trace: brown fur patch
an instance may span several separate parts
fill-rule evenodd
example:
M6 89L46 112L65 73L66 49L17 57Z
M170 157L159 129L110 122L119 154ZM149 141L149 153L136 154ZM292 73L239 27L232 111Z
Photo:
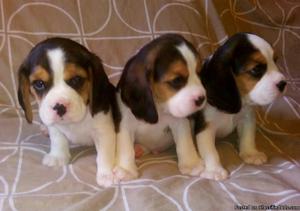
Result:
M90 82L89 81L85 81L85 82L81 89L78 91L81 96L82 97L84 102L87 104L89 99L89 95L90 91L88 90L92 89L92 86Z
M236 77L236 82L241 95L243 96L248 94L255 86L259 79L254 78L250 76L247 72L254 68L256 65L261 64L265 64L267 63L266 58L260 53L262 52L256 52L249 56L249 57L248 61L243 69L242 73Z
M256 52L251 55L251 59L256 62L259 63L267 64L265 63L267 63L266 59L259 50L258 52Z
M248 61L243 69L244 69L241 74L236 77L236 82L241 95L243 96L248 94L254 87L258 81L258 79L256 79L250 76L247 72L248 71L255 67L257 65L261 63L266 63L266 61L263 55L259 52L255 52L249 57Z
M168 83L168 81L170 81L174 79L179 76L186 78L189 76L189 72L186 65L181 61L174 61L170 66L163 77L159 82L155 82L151 79L151 85L153 93L153 97L159 102L165 102L177 93L177 90L174 90Z
M237 86L242 97L248 94L254 87L258 81L259 80L252 77L248 74L247 73L243 73L236 77L236 80Z
M33 96L34 97L38 104L39 105L40 105L42 98L43 97L38 95L33 87L30 87L30 91Z
M41 80L46 83L50 83L49 82L51 79L51 77L48 71L42 67L40 66L36 66L34 69L33 73L29 76L30 83L37 80ZM42 99L42 95L38 95L35 89L31 86L30 87L30 92L34 97L37 101L39 103L40 103Z
M179 60L180 61L176 61L172 63L167 71L166 76L165 74L165 79L168 80L172 79L179 75L184 77L188 77L189 76L189 72L186 65L181 61Z
M171 89L167 83L163 82L159 82L157 83L153 83L152 85L153 97L159 102L165 102L174 95L175 95L176 91Z
M20 82L19 80L20 86L20 93L22 97L23 105L25 113L26 118L29 123L32 123L33 118L32 107L31 109L30 98L30 84L28 79L22 74L20 76Z
M64 76L64 80L66 81L74 77L75 76L80 76L84 78L87 78L87 71L83 69L72 63L69 63L65 65Z
M245 66L244 71L246 71L250 70L254 67L259 64L267 64L266 58L260 53L262 52L256 52L254 53L249 57L248 61Z
M199 75L202 68L202 61L198 55L197 60L196 71L197 75Z
M36 68L35 66L33 73L30 75L29 80L30 78L30 82L32 82L36 80L41 80L45 82L48 82L50 80L50 76L47 70L46 70L42 67L41 66L37 66Z
M64 76L64 80L67 81L76 76L79 76L85 79L85 80L82 86L77 90L76 90L78 93L83 99L85 103L87 103L89 99L89 95L90 91L88 91L92 88L91 85L90 81L88 80L88 76L87 71L80 67L72 63L69 63L65 65Z

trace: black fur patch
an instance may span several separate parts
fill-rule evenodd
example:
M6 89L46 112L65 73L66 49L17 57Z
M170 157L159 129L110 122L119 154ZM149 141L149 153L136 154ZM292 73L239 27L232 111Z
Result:
M237 75L244 69L242 68L248 60L250 55L251 55L258 50L252 45L248 39L246 34L242 33L238 33L229 38L223 45L218 48L211 58L207 60L204 64L200 73L200 77L203 84L207 92L208 103L227 113L236 113L240 111L242 104L239 91L235 82L234 75Z
M197 53L193 46L181 36L176 34L167 34L159 37L150 42L140 49L140 51L127 62L124 69L120 80L117 86L121 93L121 97L124 103L129 107L136 118L140 119L153 124L158 122L158 116L149 82L151 76L154 81L159 81L166 72L170 64L176 60L181 60L186 62L176 47L180 44L185 43L196 55Z
M149 86L149 73L146 69L144 64L135 59L137 57L132 57L125 66L123 73L119 82L118 87L121 93L121 97L124 103L130 108L132 112L138 119L142 119L149 123L157 123L158 119L158 115L156 109L153 99L151 90Z

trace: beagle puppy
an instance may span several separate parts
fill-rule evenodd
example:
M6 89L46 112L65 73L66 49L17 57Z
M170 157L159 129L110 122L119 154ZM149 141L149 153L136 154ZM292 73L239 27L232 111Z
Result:
M38 112L41 120L48 130L51 142L51 148L49 153L44 156L43 164L49 166L59 166L67 164L71 158L69 150L68 141L78 144L95 144L97 152L97 181L100 186L107 186L112 184L114 179L113 170L115 159L115 144L116 134L114 124L114 119L117 119L118 111L114 87L109 81L105 73L100 59L94 54L90 52L83 46L72 40L63 38L51 38L43 41L36 45L30 52L19 69L19 83L18 96L19 102L25 113L25 117L30 124L33 120L33 115L30 100L30 95L34 96L39 106Z
M149 151L164 150L171 146L175 140L178 158L179 168L182 174L199 175L203 168L202 161L198 156L193 140L190 122L187 117L191 114L203 108L206 101L205 92L198 75L200 70L200 60L195 48L186 40L182 36L174 34L167 34L155 39L139 50L127 63L117 87L117 96L122 117L120 123L117 135L117 165L115 169L116 176L121 181L137 178L138 174L135 158L134 143L140 144Z
M257 150L255 143L256 121L254 112L252 108L253 105L266 105L271 103L279 96L283 93L287 84L284 77L279 71L275 63L276 57L270 44L260 37L253 34L243 33L238 33L229 38L222 46L218 48L214 54L206 60L200 73L200 77L207 93L207 104L202 114L199 113L195 115L195 131L198 149L205 163L205 169L201 175L206 178L217 180L222 180L227 178L228 174L226 170L222 167L218 153L215 146L215 141L216 137L222 137L226 136L236 128L239 136L239 154L245 163L257 165L263 164L268 160L264 153Z

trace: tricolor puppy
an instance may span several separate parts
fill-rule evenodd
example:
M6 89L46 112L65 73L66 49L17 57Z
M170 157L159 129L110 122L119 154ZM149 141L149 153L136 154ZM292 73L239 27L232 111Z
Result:
M279 71L275 63L276 57L270 44L261 38L253 34L242 33L238 33L229 38L204 64L200 74L202 82L207 92L207 97L208 103L204 110L203 114L198 115L196 123L196 137L199 151L205 163L205 170L201 175L210 179L221 180L227 177L227 172L221 165L218 153L215 146L215 137L225 137L236 128L239 136L239 150L240 156L246 163L258 165L266 162L267 158L265 154L257 150L255 143L255 135L256 129L255 114L251 107L254 105L266 105L271 103L284 92L286 85L284 77ZM201 120L205 120L205 125Z
M19 85L18 96L20 105L24 109L26 118L29 123L33 121L33 116L30 101L30 95L33 95L37 101L39 106L39 115L43 123L47 126L51 142L51 151L43 158L43 164L50 166L64 165L68 163L70 159L68 140L77 144L95 144L97 152L97 181L99 185L106 186L111 184L114 178L112 170L114 165L115 157L115 142L116 136L113 118L117 116L118 111L116 105L115 89L110 83L105 73L100 59L81 45L71 40L63 38L50 38L39 43L31 50L28 56L20 67L19 72Z
M115 173L120 180L128 180L138 177L137 167L135 161L134 143L138 143L150 151L164 150L171 146L175 140L178 157L179 169L184 174L199 175L203 168L202 162L198 156L193 141L190 123L187 117L192 113L201 109L204 105L206 101L205 92L198 75L200 70L200 61L197 53L194 47L180 35L168 34L155 39L146 45L135 55L128 61L125 67L118 86L118 100L120 107L122 118L120 124L120 129L117 135L117 165Z

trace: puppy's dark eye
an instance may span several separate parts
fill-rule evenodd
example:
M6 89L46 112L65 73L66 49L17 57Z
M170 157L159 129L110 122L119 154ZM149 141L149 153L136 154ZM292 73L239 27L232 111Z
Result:
M46 89L46 85L44 81L40 80L35 80L35 82L34 80L32 84L34 88L34 89L38 91L42 91Z
M253 69L252 68L249 72L250 75L255 78L261 78L266 71L266 69L267 65L265 64L260 64L256 65Z
M171 87L175 89L179 89L184 86L187 80L187 79L181 76L177 76L177 77L167 82Z
M76 88L80 88L83 84L84 82L84 78L80 76L76 76L72 78L67 81L67 84L76 89Z

